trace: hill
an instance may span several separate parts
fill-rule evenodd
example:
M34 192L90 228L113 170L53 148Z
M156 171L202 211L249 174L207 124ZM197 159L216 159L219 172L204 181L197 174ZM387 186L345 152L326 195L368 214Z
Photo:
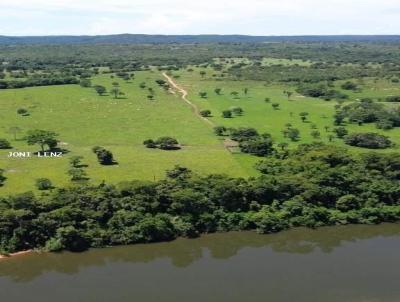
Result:
M117 35L78 36L0 36L0 44L91 44L160 44L183 43L189 44L198 43L249 43L272 42L389 42L400 43L400 35L383 35L379 36L357 35L317 36L260 36L238 35L156 35L134 34L119 34Z

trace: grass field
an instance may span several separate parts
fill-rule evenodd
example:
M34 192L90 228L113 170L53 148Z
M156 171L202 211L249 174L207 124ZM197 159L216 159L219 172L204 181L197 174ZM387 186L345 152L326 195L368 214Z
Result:
M114 81L119 82L121 90L125 93L125 98L115 99L111 95L99 96L90 88L83 88L77 85L40 87L0 91L0 137L11 141L15 151L39 151L38 146L29 146L21 139L26 131L34 129L52 130L58 133L61 147L69 151L63 158L7 158L8 150L0 150L0 168L4 169L7 179L4 186L0 188L0 195L35 190L35 179L43 177L48 178L57 186L63 186L71 183L67 174L69 167L69 158L74 155L81 155L88 166L86 170L92 183L99 183L103 180L112 183L135 179L151 180L163 178L166 170L177 164L188 167L200 174L223 173L233 176L247 177L257 175L254 165L260 158L244 154L234 154L225 149L223 141L214 135L212 127L197 117L177 93L168 92L156 85L155 80L164 78L158 70L137 72L134 80L127 82L103 74L92 79L93 84L101 84L110 89ZM188 98L201 109L210 109L213 115L210 119L217 125L232 127L253 127L262 132L269 132L276 142L287 142L291 148L298 144L316 141L311 135L313 123L321 134L319 141L329 143L328 136L332 134L335 101L307 98L295 93L289 101L283 90L295 91L295 87L286 87L278 85L266 85L262 82L250 81L217 80L212 74L220 74L213 70L193 67L194 71L174 71L175 81L189 92ZM371 79L362 83L363 91L358 93L345 92L350 95L348 102L364 97L383 98L392 94L399 94L400 85L383 80L376 82ZM165 151L145 148L142 143L144 139L173 136L184 146L179 151ZM399 151L400 129L385 131L376 129L374 124L362 125L347 125L350 132L377 132L389 136L398 146L381 152ZM98 144L112 151L118 164L110 166L101 166L90 149ZM288 122L301 131L301 141L292 142L282 136L282 131ZM236 105L244 109L244 115L226 119L221 117L221 112ZM308 62L270 59L264 59L263 64L309 64ZM155 100L151 101L146 98L148 91L139 87L144 82L155 90ZM24 130L18 135L20 140L15 141L8 128L16 126ZM29 109L30 116L20 116L15 112L21 107ZM301 122L299 112L309 112L308 122ZM275 102L280 104L280 110L274 110L270 104ZM208 92L208 97L204 99L199 96L200 91ZM213 91L217 87L222 88L222 95L218 95ZM335 139L332 143L345 146L342 140ZM232 90L239 92L237 99L231 95ZM198 73L204 69L208 74L203 77ZM366 150L351 147L356 152ZM265 98L271 98L271 103L265 102ZM249 89L248 94L243 93L245 88Z
M295 93L290 99L284 94L285 90L295 91L296 87L276 85L266 85L262 82L256 81L241 81L227 80L221 81L213 79L211 75L215 73L212 69L200 68L190 72L186 71L174 72L179 76L178 81L187 89L192 100L202 109L210 109L213 115L210 119L216 124L228 127L253 127L262 132L267 132L271 134L276 142L286 142L293 147L299 144L316 141L311 135L311 130L317 130L321 133L321 137L318 141L329 143L328 136L333 134L333 116L337 102L305 97ZM349 95L348 103L365 97L384 98L390 95L400 95L400 85L383 80L376 82L371 79L363 82L361 92L342 91ZM390 137L397 145L392 148L378 151L382 152L391 152L400 148L400 129L396 128L388 131L380 130L373 123L360 126L348 123L347 128L350 132L376 132ZM300 130L301 138L297 143L283 137L282 131L287 123ZM222 117L222 111L237 106L244 110L244 115L226 119ZM356 152L361 152L367 149L346 146L342 140L335 139L332 143L347 147ZM302 112L309 112L308 121L303 123L299 115ZM271 103L280 103L279 110L273 110ZM218 87L222 89L222 95L217 95L213 90ZM209 76L200 77L199 70L205 70ZM198 95L200 91L207 92L207 98L202 98ZM237 98L230 94L234 91L240 92ZM338 80L336 89L340 90L341 82ZM385 103L386 106L399 106L392 103ZM271 98L270 104L265 102L265 98ZM248 94L244 93L244 88L248 88ZM316 129L311 128L312 124L316 125ZM325 127L329 128L327 132Z
M4 169L7 179L4 186L0 188L1 193L6 194L25 191L34 189L35 179L42 177L50 178L56 186L69 184L67 172L69 168L68 159L73 155L84 155L84 162L89 165L87 171L92 182L98 183L104 180L115 183L123 180L142 179L150 180L163 178L166 170L178 164L188 167L199 173L226 173L233 176L248 176L247 170L241 166L235 158L214 135L211 128L194 116L189 107L176 95L171 94L158 87L154 80L162 77L159 73L139 72L131 83L113 79L105 75L95 78L92 82L110 88L113 81L118 81L122 91L126 93L126 98L117 100L109 96L98 96L91 88L82 88L78 85L39 87L14 90L4 90L0 92L0 136L11 141L15 151L38 151L38 146L28 146L25 141L13 141L13 134L7 133L10 127L17 126L26 131L32 129L52 130L60 134L61 146L70 152L62 158L29 158L25 159L7 158L8 150L0 150L0 167ZM165 151L145 148L142 144L143 140L161 136L175 136L184 147L178 151ZM100 145L112 151L119 164L112 166L100 166L90 148L96 145ZM138 87L141 82L146 82L155 89L156 97L154 101L147 100L147 91ZM17 114L16 110L21 107L29 109L31 115L24 117Z

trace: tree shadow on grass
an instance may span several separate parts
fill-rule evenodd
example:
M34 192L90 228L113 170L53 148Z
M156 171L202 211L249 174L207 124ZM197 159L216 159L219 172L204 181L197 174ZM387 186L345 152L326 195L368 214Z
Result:
M90 166L87 164L79 164L74 166L76 167L74 168L86 168Z
M99 163L103 166L114 166L119 164L117 161L113 161L109 163Z
M182 146L178 145L180 146L177 145L176 146L162 147L157 148L164 151L176 151L182 149Z

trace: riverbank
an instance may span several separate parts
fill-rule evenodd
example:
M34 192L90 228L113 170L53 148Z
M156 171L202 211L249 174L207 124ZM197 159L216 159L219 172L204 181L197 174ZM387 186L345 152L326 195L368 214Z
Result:
M311 229L302 227L267 235L263 235L248 231L207 234L194 239L182 238L169 242L100 248L94 248L82 253L65 252L57 253L32 253L26 256L12 258L8 261L0 261L0 289L0 301L12 301L25 302L48 301L66 302L75 301L102 301L129 302L133 300L151 302L169 302L182 301L199 302L208 301L231 302L259 302L263 301L280 302L285 301L308 302L378 301L387 302L400 301L400 291L398 286L400 259L397 252L400 248L400 224L382 224L378 225L349 225Z
M5 255L0 254L0 260L7 259L11 258L12 257L24 255L30 253L34 252L32 251L34 250L28 250L26 251L22 251Z

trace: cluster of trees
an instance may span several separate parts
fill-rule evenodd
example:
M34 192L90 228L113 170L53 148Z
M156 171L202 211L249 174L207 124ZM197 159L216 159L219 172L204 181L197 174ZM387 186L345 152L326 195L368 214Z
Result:
M354 146L365 148L374 149L383 149L388 148L392 146L392 143L388 137L376 133L372 133L369 132L365 133L353 133L346 136L344 138L345 143L349 145Z
M108 92L115 98L114 99L120 98L125 96L125 93L121 91L120 87L118 82L113 82L112 84L112 88L108 91L106 87L105 87L102 85L97 85L93 86L93 88L99 96L103 96ZM85 86L87 87L91 87L91 83L90 86Z
M345 90L351 90L355 91L359 90L359 88L357 84L353 82L349 81L347 81L341 85L341 88Z
M25 80L0 80L0 89L12 89L29 87L42 86L62 85L73 84L78 84L80 83L79 79L78 79L74 77L58 77L53 77L33 78L29 78Z
M238 145L241 151L242 152L250 154L257 156L266 156L272 154L275 150L273 145L274 143L270 134L268 133L259 134L257 130L253 128L248 127L234 128L226 128L223 126L218 126L214 128L214 133L219 136L230 135L231 140L238 142Z
M347 105L340 107L336 114L336 118L339 122L347 118L349 122L362 124L363 123L376 123L377 128L386 130L391 129L394 127L400 127L400 108L395 108L387 109L383 104L375 102L371 99L365 98L357 102L353 102Z
M165 136L157 139L156 140L150 139L145 140L143 143L147 148L158 148L162 150L176 150L181 148L177 139L172 137Z
M369 223L392 222L400 220L400 154L383 154L371 153L356 157L337 147L315 144L300 146L283 159L271 157L257 164L262 176L248 179L227 177L222 175L200 176L181 166L167 172L167 178L157 182L132 181L113 186L102 184L98 186L80 185L68 188L56 189L39 197L29 193L0 198L0 252L7 253L36 248L51 251L68 250L81 251L91 247L152 242L171 240L179 236L195 237L202 233L236 230L256 230L261 233L275 232L292 227L304 226L313 227L353 223Z
M300 138L300 131L296 128L295 128L289 123L287 123L285 128L286 129L282 130L282 133L285 138L289 138L292 141L298 141Z
M348 96L342 93L323 84L317 84L319 85L312 84L314 85L300 85L296 90L299 94L310 97L321 98L325 100L338 99L344 99L348 98Z
M134 80L135 76L135 74L134 73L130 73L123 71L117 71L116 74L116 76L122 79L127 82L133 80Z
M294 64L285 65L281 64L267 65L263 65L260 61L254 60L253 62L236 64L230 67L228 71L231 76L241 79L246 79L271 82L278 82L300 84L308 84L324 82L333 82L339 80L346 80L355 78L372 77L378 77L382 78L391 75L396 75L397 73L387 66L381 66L377 68L371 66L359 65L354 65L350 66L341 64L337 62L333 63L327 63L315 62L309 66ZM348 90L355 90L358 88L354 83L346 82L342 88Z
M244 112L244 110L240 107L235 106L230 108L226 110L223 110L222 113L222 117L227 118L231 118L234 116L232 115L238 116L242 116Z

